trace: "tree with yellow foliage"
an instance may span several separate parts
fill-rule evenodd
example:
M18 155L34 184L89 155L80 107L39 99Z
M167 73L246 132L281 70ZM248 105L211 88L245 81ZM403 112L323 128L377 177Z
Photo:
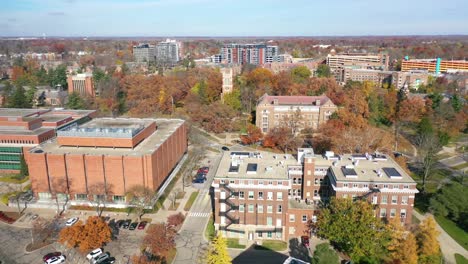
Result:
M412 233L404 229L404 228L401 224L399 217L395 217L390 219L387 225L391 235L391 240L387 248L389 251L392 262L390 263L413 264L418 264L418 256L417 251L418 249L415 237Z
M416 237L418 245L419 263L424 264L440 263L440 257L441 259L440 251L440 247L438 239L440 232L436 229L436 225L435 221L433 217L427 217L424 221L420 223L416 232Z
M95 216L90 216L84 225L83 222L79 221L73 226L64 228L59 235L59 242L65 245L70 248L78 247L79 251L83 253L93 249L101 247L105 243L111 241L112 234L109 226L104 221L101 217Z
M225 238L223 238L221 234L218 234L213 240L209 248L207 256L206 261L207 264L229 264L233 261L232 260L227 250L227 242Z

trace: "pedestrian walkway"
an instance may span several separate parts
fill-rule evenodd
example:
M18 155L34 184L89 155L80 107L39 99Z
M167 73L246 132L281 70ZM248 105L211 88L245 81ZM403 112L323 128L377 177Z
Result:
M195 212L190 212L189 216L196 217L206 217L210 216L211 213Z
M440 234L438 239L440 244L441 250L445 258L446 264L456 264L456 261L454 255L456 253L463 255L466 258L468 258L468 251L466 250L460 245L448 234L439 226L436 221L436 226ZM422 221L428 217L433 215L427 213L424 215L422 215L415 210L413 210L413 214L418 220Z

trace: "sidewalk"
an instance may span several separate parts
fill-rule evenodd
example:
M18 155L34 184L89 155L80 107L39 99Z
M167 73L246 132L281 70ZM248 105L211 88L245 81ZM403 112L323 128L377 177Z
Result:
M447 264L456 264L456 261L454 255L456 253L463 255L466 258L468 258L468 251L466 250L460 245L441 228L437 223L436 221L436 226L440 234L438 239L440 244L441 250L443 254ZM432 214L428 214L422 215L415 210L413 210L413 214L417 219L421 221L428 217Z

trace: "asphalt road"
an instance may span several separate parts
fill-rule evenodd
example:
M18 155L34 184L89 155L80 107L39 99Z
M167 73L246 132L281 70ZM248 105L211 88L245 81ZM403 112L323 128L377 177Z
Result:
M176 238L176 242L177 254L173 264L199 263L199 259L203 257L204 251L207 247L208 243L204 238L204 231L210 217L212 211L211 198L209 194L209 190L219 163L221 155L217 155L211 162L210 166L210 170L207 176L207 180L205 183L193 205L183 225Z

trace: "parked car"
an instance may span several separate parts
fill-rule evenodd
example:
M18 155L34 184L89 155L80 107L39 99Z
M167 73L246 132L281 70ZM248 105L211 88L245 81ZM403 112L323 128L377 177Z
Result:
M301 240L303 245L308 248L309 248L310 243L309 242L309 237L307 236L301 236Z
M205 180L201 178L197 178L193 180L193 183L204 183L205 181Z
M71 226L75 224L79 219L78 217L73 217L66 221L65 225L67 226Z
M135 230L137 228L138 224L138 222L134 222L130 224L129 229L130 230Z
M98 256L103 253L103 252L102 248L97 248L90 252L89 253L86 257L88 260L94 259L93 258Z
M132 220L129 219L125 220L122 226L124 229L128 229L131 223L131 221Z
M38 218L39 216L36 214L34 214L31 218L31 220L34 220Z
M111 264L115 263L115 259L116 261L115 257L111 257L99 263L102 264Z
M209 167L201 167L203 168L199 168L197 172L200 173L202 173L207 174L209 171Z
M53 264L64 263L65 261L65 257L63 255L59 255L61 256L53 257L49 259L44 263L48 264Z
M206 180L206 174L197 174L196 177L197 178L203 179Z
M92 261L93 264L97 264L103 262L105 260L110 258L110 254L107 252L105 253L103 253L93 258Z
M126 220L119 220L118 221L117 220L115 224L118 228L122 228L125 221Z
M222 148L223 151L229 151L230 149L228 147L224 146Z
M140 230L146 229L145 228L145 227L147 224L147 222L145 221L141 221L143 222L140 222L137 228Z
M46 261L54 257L58 257L62 255L62 253L60 252L51 252L53 253L49 253L43 256L43 261L46 262L48 262Z

